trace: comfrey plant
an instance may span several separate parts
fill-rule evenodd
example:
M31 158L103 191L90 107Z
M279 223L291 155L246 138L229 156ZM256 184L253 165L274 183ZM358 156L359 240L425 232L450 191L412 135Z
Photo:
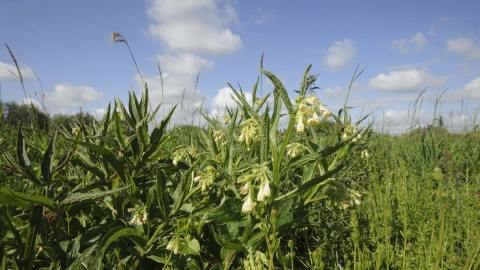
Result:
M296 235L321 226L320 212L329 211L331 205L337 210L359 204L361 197L355 190L347 189L341 182L354 158L354 148L368 137L369 126L362 129L353 126L346 106L336 115L331 114L318 96L307 95L309 67L304 73L303 82L293 104L281 82L271 72L260 70L275 84L274 92L257 99L258 80L253 89L252 100L247 100L245 94L232 88L237 107L219 121L204 115L209 124L208 129L198 129L187 136L178 128L166 130L175 106L159 124L153 124L158 107L149 109L148 89L145 84L140 100L132 91L126 106L118 98L112 107L108 107L103 118L89 123L77 120L69 130L62 126L49 135L34 130L26 134L23 128L18 129L15 145L2 141L0 204L1 227L0 262L3 268L96 269L251 269L301 268L314 262L314 255ZM347 129L335 131L336 141L327 141L320 131L328 118ZM289 118L286 129L278 128L281 117ZM273 103L266 103L273 94ZM15 155L10 153L16 146Z
M360 129L350 129L346 132L338 131L338 140L330 146L318 132L330 117L340 126L351 126L351 119L345 107L335 116L320 102L320 98L314 95L307 95L307 76L310 66L305 72L299 95L294 99L297 104L292 104L286 90L276 76L265 70L260 70L274 83L273 104L266 104L270 94L260 99L256 97L258 82L254 85L252 100L247 100L243 91L237 91L231 86L233 93L232 97L238 105L238 110L228 110L228 115L223 117L223 123L204 115L211 125L214 141L204 134L204 151L214 158L204 161L202 166L215 167L219 174L218 182L212 183L212 187L217 186L218 205L203 217L213 234L216 242L221 246L222 268L243 262L243 266L249 269L273 269L279 266L290 269L302 264L296 255L303 256L293 244L296 240L293 231L312 227L319 226L318 214L321 209L319 202L327 198L339 208L344 207L350 199L359 204L360 196L351 197L348 195L358 193L346 189L341 182L343 173L351 163L353 149L362 136L370 130L370 126ZM278 125L284 109L287 109L288 125L285 130L280 130ZM211 215L218 216L220 220L213 219Z

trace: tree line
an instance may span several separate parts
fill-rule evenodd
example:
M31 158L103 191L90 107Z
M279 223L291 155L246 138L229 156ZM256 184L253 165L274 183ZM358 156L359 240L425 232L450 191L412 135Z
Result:
M0 100L0 123L12 126L31 126L47 132L53 127L58 126L62 126L71 131L74 121L82 120L87 125L91 124L94 117L87 112L81 112L70 115L59 113L52 116L45 111L29 104L19 103L12 101L4 102Z

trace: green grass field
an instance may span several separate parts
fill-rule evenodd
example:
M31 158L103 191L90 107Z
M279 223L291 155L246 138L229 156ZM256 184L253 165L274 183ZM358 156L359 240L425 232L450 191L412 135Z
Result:
M77 117L67 123L42 129L33 118L25 125L16 126L0 122L0 269L480 269L480 134L475 125L454 134L441 127L428 127L397 136L375 132L372 125L353 121L346 106L337 113L329 112L310 91L312 79L307 68L297 97L289 97L281 82L270 72L261 70L275 85L272 104L267 102L268 96L257 97L257 83L252 91L253 99L248 101L242 91L233 91L238 108L230 110L225 117L217 120L204 115L207 125L203 127L168 125L175 108L161 120L154 120L157 109L151 107L146 88L139 96L130 92L128 104L116 99L101 120L86 121ZM289 122L284 128L279 128L280 117ZM29 110L35 116L33 105Z

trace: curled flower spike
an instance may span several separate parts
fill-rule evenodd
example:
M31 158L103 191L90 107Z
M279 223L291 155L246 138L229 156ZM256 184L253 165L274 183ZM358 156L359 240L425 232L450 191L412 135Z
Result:
M222 115L222 120L223 124L228 124L229 120L230 120L230 116L228 115L224 115L223 117Z
M246 201L245 202L242 207L242 212L252 212L255 206L256 206L256 202L254 202L251 197L252 196L248 196Z
M292 143L288 145L287 146L287 155L291 156L290 157L294 158L300 154L307 149L303 144L297 143Z

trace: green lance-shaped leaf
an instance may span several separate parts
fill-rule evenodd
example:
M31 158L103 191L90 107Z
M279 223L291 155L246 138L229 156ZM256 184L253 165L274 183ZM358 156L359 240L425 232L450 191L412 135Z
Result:
M93 261L89 267L89 269L93 270L102 268L102 261L104 254L111 243L121 237L126 237L133 241L137 246L143 250L147 242L144 234L140 231L136 229L132 228L126 228L116 227L108 232L102 239L99 245L97 253Z
M11 189L7 186L6 188L10 194L19 199L39 205L41 205L51 210L55 210L56 206L55 202L47 197L43 196L33 195L25 193L20 192L16 192Z
M124 183L129 183L134 185L131 186L132 190L132 193L136 191L136 187L133 181L129 181L132 179L126 177L125 171L125 167L123 163L116 158L114 153L111 151L101 146L85 142L80 141L70 140L78 144L98 153L111 165L113 169Z
M328 172L321 176L312 179L308 181L289 192L276 198L275 197L275 202L280 202L301 195L306 191L311 188L323 182L323 184L327 184L328 182L324 180L326 180L341 170L344 166L344 164L341 164L334 169Z
M295 112L294 106L291 102L286 89L278 78L270 72L265 70L261 70L261 72L267 76L270 79L274 86L274 91L277 91L277 94L282 98L283 102L287 108L289 114L294 114Z
M19 129L17 137L17 156L20 166L24 171L27 177L34 183L39 186L41 186L42 185L31 172L31 163L28 157L25 146L25 138L22 130L19 126Z
M51 178L52 166L52 162L55 150L55 143L57 132L56 130L55 130L52 138L44 154L44 156L41 165L41 170L45 185L48 186L50 182Z
M224 239L221 235L214 233L214 238L217 243L221 246L229 250L231 250L243 252L247 252L247 250L243 245L239 239L235 239L229 240Z
M121 146L122 150L124 150L124 152L127 148L125 137L123 134L123 126L119 112L116 111L116 107L113 112L113 117L115 121L115 128L117 139L119 142Z
M119 193L129 188L131 186L126 186L124 187L110 190L97 192L81 193L74 193L67 196L59 205L66 206L88 202L108 196Z
M304 74L302 82L300 89L300 93L299 93L302 98L305 96L307 90L308 82L308 73L312 65L309 65L305 71Z
M21 199L18 198L10 194L10 192L6 189L1 187L0 192L0 205L6 205L16 207L26 208L28 209L33 207L34 205L32 202Z
M27 263L26 269L32 269L33 267L37 245L37 238L39 231L43 224L42 223L43 214L44 210L43 206L38 205L34 207L34 208L30 222L30 227L28 231L24 253L24 259Z
M261 155L260 159L261 163L269 161L268 152L269 154L269 139L270 135L269 124L269 117L268 113L269 109L267 105L267 108L264 113L261 124Z
M213 209L206 214L201 218L208 223L219 224L223 224L240 220L242 216L242 212L241 211L243 203L242 200L235 198L231 198L226 200L219 206Z
M95 244L95 245L91 247L86 249L71 265L65 270L71 270L78 269L82 262L92 254L97 248L97 244Z
M163 135L166 127L170 121L171 117L177 106L176 104L170 111L168 114L161 122L158 126L154 128L150 137L150 143L151 145L155 145L159 142Z

